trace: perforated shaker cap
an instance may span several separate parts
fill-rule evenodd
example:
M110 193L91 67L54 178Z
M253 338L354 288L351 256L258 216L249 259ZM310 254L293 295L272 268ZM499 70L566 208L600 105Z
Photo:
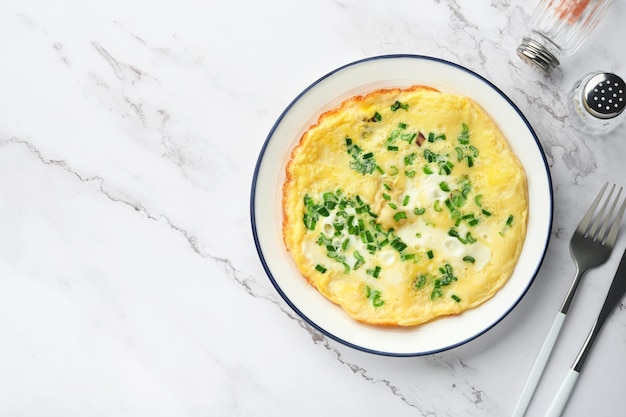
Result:
M583 88L582 96L582 100L585 107L590 114L598 118L605 119L610 119L616 117L622 113L626 106L626 84L623 79L616 75L611 73L601 73L592 77Z

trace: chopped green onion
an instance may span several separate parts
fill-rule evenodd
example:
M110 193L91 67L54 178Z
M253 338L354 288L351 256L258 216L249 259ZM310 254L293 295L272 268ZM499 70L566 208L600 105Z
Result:
M462 193L457 190L456 190L451 193L451 201L454 206L459 208L463 206L464 205L466 201L466 197Z
M476 240L469 231L466 235L465 238L461 237L459 233L455 227L452 227L448 232L449 236L457 238L461 243L466 244L471 244L476 242Z
M410 198L410 196L408 195L406 195L403 200L402 206L407 206L409 202Z
M406 250L407 245L398 238L396 238L390 243L392 247L398 251L398 252L402 252L405 248Z
M468 127L464 122L462 125L462 130L460 134L457 138L460 144L464 145L468 145L469 143L469 136L470 136Z
M503 228L499 233L500 235L504 236L506 230L512 226L514 220L514 216L513 215L509 215Z
M468 256L463 257L463 261L470 263L475 263L475 258L471 256L468 255Z
M437 154L436 154L429 149L425 149L424 152L424 157L429 163L434 162L435 162L439 159L438 158Z
M327 208L322 206L317 210L318 214L322 215L324 217L328 217L330 214Z
M428 142L433 143L436 141L441 140L446 140L446 138L445 134L440 134L436 135L435 133L431 132L428 136Z
M397 222L403 219L406 219L407 217L406 213L402 211L395 213L394 218L395 221Z
M412 153L404 157L404 162L406 166L413 164L414 161L417 156L417 154L416 153Z
M327 268L320 264L317 264L315 267L316 270L323 274L324 273L327 271Z
M394 111L401 109L408 110L409 106L408 104L404 104L398 101L397 101L392 105L391 106L391 110Z
M414 214L419 215L420 215L424 214L425 210L424 208L415 208L414 210Z
M451 298L458 303L459 302L462 300L456 295L454 294L450 296L452 297Z
M433 259L434 255L433 251L432 250L428 250L427 252L427 256L429 259Z
M381 268L380 266L375 266L375 268L373 269L368 269L366 272L367 274L372 276L377 279L378 279L380 274Z
M440 169L439 174L442 175L449 175L453 166L453 163L452 165L449 161L443 164L440 164Z
M423 288L426 283L426 275L424 274L420 274L415 281L415 288L418 289Z

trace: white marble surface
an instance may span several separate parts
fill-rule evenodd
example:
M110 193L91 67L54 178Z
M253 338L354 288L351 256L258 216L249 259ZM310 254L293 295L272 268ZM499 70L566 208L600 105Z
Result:
M547 78L520 61L514 53L536 1L530 0L321 1L154 1L60 2L4 0L0 6L0 394L0 416L289 416L294 415L509 416L534 358L575 272L568 250L569 237L592 195L607 180L625 184L626 125L604 137L580 138L567 128L565 94L577 77L600 68L625 76L626 3L618 1L582 50ZM291 311L272 286L257 257L249 221L250 186L258 153L277 116L302 89L334 68L362 58L391 53L425 54L458 63L490 79L520 107L535 129L549 161L554 187L555 214L552 237L543 267L525 298L501 323L481 337L456 349L424 357L397 358L371 355L344 346L316 332ZM623 392L626 385L626 313L623 301L607 324L580 379L566 416L623 416ZM528 415L541 416L594 321L626 243L625 229L612 259L586 276Z

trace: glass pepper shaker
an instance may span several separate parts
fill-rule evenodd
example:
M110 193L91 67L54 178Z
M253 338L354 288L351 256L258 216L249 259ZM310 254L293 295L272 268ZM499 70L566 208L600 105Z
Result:
M623 79L612 73L598 71L586 75L575 83L568 95L568 119L571 126L581 134L598 135L608 133L619 125L626 117L626 84Z
M517 54L525 61L545 71L549 72L559 65L559 57L572 55L579 49L605 14L613 0L540 0L531 17L529 25L529 32L517 49Z

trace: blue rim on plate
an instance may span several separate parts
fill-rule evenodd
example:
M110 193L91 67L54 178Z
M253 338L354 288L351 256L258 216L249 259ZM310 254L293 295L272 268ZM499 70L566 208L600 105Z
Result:
M460 65L428 56L402 54L378 56L353 62L332 71L311 84L290 103L277 120L268 135L260 151L252 181L250 207L251 225L256 248L263 267L276 290L288 305L310 325L325 335L345 345L365 352L388 356L420 356L452 349L475 339L499 323L522 299L534 281L545 256L550 237L553 215L552 182L547 162L539 141L528 121L516 105L499 89L487 79ZM282 214L281 201L286 162L305 130L316 121L320 114L347 99L379 88L406 87L417 84L428 85L441 91L471 97L487 111L503 132L525 169L529 188L529 221L526 241L513 275L502 289L483 305L457 316L452 316L411 328L386 328L358 323L321 295L300 275L285 248L282 239Z

